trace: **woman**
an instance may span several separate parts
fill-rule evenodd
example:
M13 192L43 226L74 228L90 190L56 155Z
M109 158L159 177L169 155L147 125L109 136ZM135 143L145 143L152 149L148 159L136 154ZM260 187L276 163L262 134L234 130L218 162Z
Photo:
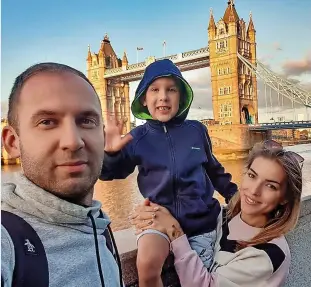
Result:
M218 225L218 235L213 264L209 271L205 267L197 254L191 247L178 222L165 208L152 203L145 202L145 206L139 206L131 217L132 223L139 232L152 228L167 234L171 242L171 248L175 258L175 266L182 287L193 286L219 286L223 287L244 286L283 286L289 270L290 260L290 251L284 235L295 226L299 215L302 186L302 166L303 158L297 154L283 149L281 145L271 140L255 146L250 154L248 159L246 172L243 177L239 191L231 200Z

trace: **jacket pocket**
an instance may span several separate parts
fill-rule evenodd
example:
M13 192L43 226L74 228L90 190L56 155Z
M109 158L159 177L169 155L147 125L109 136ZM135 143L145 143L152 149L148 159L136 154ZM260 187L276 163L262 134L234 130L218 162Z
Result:
M209 211L209 207L208 206L203 200L200 196L188 195L178 195L178 204L179 214L183 217L191 219L197 218L201 218L202 216L207 215Z

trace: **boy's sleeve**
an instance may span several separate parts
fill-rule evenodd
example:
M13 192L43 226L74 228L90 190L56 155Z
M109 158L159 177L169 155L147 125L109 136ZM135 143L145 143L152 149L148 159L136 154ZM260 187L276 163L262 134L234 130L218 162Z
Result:
M117 179L124 179L132 173L134 172L136 165L133 148L131 141L122 150L116 153L109 153L105 152L104 157L103 164L100 177L100 180L107 181Z
M202 124L204 128L205 142L205 148L208 160L208 161L205 167L207 173L211 180L213 184L215 189L224 197L227 204L236 192L237 192L238 188L236 184L231 181L232 177L230 173L226 173L224 168L215 157L212 152L212 145L211 140L208 134L207 128Z

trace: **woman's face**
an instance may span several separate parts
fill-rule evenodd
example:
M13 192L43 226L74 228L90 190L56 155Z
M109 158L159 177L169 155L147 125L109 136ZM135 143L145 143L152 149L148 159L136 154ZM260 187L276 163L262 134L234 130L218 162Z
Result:
M278 205L285 203L284 197L287 183L286 178L286 173L280 164L276 161L262 157L258 157L254 161L243 177L240 190L241 202L241 216L244 221L252 226L261 227L265 225L269 217L269 213L276 209Z

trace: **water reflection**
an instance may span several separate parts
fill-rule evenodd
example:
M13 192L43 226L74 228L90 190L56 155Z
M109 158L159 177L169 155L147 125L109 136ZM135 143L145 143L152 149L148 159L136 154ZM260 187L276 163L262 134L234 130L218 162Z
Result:
M114 231L130 227L128 216L135 206L135 205L140 203L143 199L138 190L137 183L137 169L136 171L125 180L118 180L107 182L98 181L95 186L95 198L103 203L103 208L108 214L112 221L112 227ZM303 195L311 194L311 144L304 145L299 145L288 148L301 154L305 159L303 170L303 179L304 183L303 188ZM232 180L239 185L245 164L244 160L236 160L234 161L227 161L222 163L226 170L232 174ZM2 166L2 181L8 181L10 178L13 172L20 170L20 166ZM215 196L223 203L223 198L216 194Z

